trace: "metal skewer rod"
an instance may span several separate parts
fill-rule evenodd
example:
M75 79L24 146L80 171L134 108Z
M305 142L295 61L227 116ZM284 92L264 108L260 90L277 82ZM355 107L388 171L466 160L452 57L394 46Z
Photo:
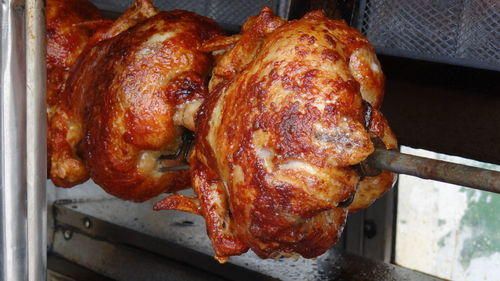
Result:
M364 174L370 176L375 176L379 174L381 170L385 170L400 174L405 174L425 179L429 179L458 185L496 193L500 193L500 172L484 169L438 160L406 154L393 150L388 150L380 148L376 148L374 152L362 163L368 166L369 172ZM159 169L163 172L185 170L189 170L189 164L178 166L164 166Z
M159 168L160 172L176 171L189 170L190 168L190 167L187 163L186 165L176 166L163 166Z
M397 173L411 175L425 179L429 179L459 185L496 193L500 193L500 172L484 169L432 159L401 153L397 151L382 149L378 148L366 160L367 164L372 167Z

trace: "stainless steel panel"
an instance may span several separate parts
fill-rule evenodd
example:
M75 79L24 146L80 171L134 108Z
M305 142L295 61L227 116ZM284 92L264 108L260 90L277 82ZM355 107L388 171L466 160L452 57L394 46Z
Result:
M118 245L99 239L94 239L77 232L67 232L71 230L60 230L55 233L54 244L58 254L71 261L80 263L83 266L115 280L128 281L157 281L161 280L180 281L222 281L225 280L217 276L172 260L163 259L156 255L143 251L122 245ZM75 278L75 280L88 280Z
M26 176L26 134L25 130L26 118L25 50L24 31L24 1L2 1L2 30L1 61L2 65L1 76L1 94L0 101L1 123L1 152L0 150L2 209L2 276L3 280L15 281L28 280L27 249L26 239L27 235Z
M0 155L1 191L2 258L1 275L2 280L17 281L25 280L40 281L46 279L46 222L45 179L46 175L45 110L45 54L43 46L45 42L43 1L37 0L25 1L2 1L1 78L0 116L1 120L1 151Z
M73 261L100 273L110 270L94 260L99 259L112 267L113 259L123 259L125 264L131 262L121 256L127 253L122 251L127 247L132 251L143 250L164 257L167 261L176 260L195 268L207 271L230 280L397 280L437 280L432 277L392 265L346 254L334 248L316 259L282 259L276 260L260 259L251 251L240 256L232 257L228 263L222 265L215 262L210 242L206 234L204 222L200 216L174 211L152 212L151 208L154 200L139 204L113 199L94 202L85 202L59 201L55 206L56 225L57 229L53 251ZM84 245L92 245L96 243L103 243L103 248L97 254ZM142 272L146 266L139 261L129 263L135 266L134 270ZM116 275L118 280L127 280L127 278ZM118 271L113 274L122 274L118 269L112 269ZM82 245L79 249L75 249L75 245ZM115 275L105 274L114 279ZM113 247L105 243L112 243Z

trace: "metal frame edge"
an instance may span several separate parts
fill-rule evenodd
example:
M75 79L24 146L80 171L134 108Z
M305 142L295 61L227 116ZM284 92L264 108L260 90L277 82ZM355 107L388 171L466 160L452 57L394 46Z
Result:
M2 43L1 48L1 94L0 101L1 123L1 149L0 153L1 167L1 194L2 228L1 279L11 281L28 280L27 234L26 159L26 133L25 129L26 119L26 90L25 37L24 1L4 0L1 4L2 27L1 34Z

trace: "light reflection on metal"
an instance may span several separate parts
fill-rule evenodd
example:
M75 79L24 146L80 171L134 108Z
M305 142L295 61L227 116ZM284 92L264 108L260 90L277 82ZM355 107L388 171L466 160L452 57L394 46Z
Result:
M1 240L2 245L0 256L2 263L0 280L21 281L28 280L27 229L27 218L26 145L26 69L24 17L24 1L1 1L1 18L2 22L1 39L1 92L0 96L1 128L0 170L1 186L2 235Z
M37 281L46 280L46 201L45 180L46 176L45 113L45 40L44 1L37 0L2 1L1 8L2 30L1 60L2 64L0 108L1 132L1 208L2 212L1 265L1 280L18 281L24 280Z
M47 169L46 150L46 108L45 95L46 91L45 34L45 1L39 0L26 0L26 11L25 15L26 31L26 103L26 164L27 198L27 221L28 271L28 281L39 281L46 280L47 254L47 212L46 189L46 173Z

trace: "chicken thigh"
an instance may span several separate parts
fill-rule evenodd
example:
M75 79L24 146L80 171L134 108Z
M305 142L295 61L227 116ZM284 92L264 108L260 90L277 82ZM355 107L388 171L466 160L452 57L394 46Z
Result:
M91 39L86 51L72 70L49 128L49 144L53 149L51 177L57 185L67 187L85 181L89 176L109 193L125 200L142 201L149 199L163 192L183 188L190 184L188 171L163 172L159 167L179 164L179 160L161 160L161 156L174 153L180 144L183 127L194 128L192 113L206 94L205 79L209 73L212 61L210 55L198 50L204 41L221 34L214 21L187 11L158 12L148 0L138 0L118 19L109 28L98 31Z
M250 248L262 258L274 258L300 255L309 259L322 254L338 240L349 210L347 206L355 193L352 211L365 207L393 185L394 175L387 172L378 177L361 179L355 167L375 150L372 138L380 138L387 148L396 148L396 139L379 110L383 95L384 78L373 48L361 34L343 21L327 19L321 11L310 12L301 19L288 22L274 15L269 8L264 8L258 16L250 18L242 27L242 34L226 38L217 38L204 44L204 48L220 54L209 85L210 94L198 112L195 144L190 159L193 187L198 197L191 198L176 194L166 198L156 205L156 209L176 209L203 215L218 262L225 262L230 256L244 253ZM357 196L361 192L367 192L366 196Z

